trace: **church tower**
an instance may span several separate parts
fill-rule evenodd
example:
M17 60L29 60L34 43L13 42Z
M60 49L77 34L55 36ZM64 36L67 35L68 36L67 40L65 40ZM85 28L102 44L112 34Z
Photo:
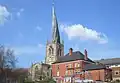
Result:
M50 64L50 66L53 62L57 61L60 56L64 56L64 43L63 42L61 43L59 30L58 25L57 19L54 6L54 4L53 2L52 9L52 39L49 43L49 41L47 41L46 48L46 53L45 62L46 64Z

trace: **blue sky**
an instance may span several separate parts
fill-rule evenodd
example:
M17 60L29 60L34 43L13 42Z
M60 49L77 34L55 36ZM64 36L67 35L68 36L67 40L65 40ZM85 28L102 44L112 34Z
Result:
M119 37L120 33L119 29L120 25L120 0L114 0L116 1L110 0L56 0L55 2L55 6L57 17L59 24L59 28L61 36L62 37L60 38L64 40L65 52L66 54L71 46L74 50L80 50L78 51L84 52L85 47L86 48L88 52L88 56L92 59L110 58L114 58L119 57L120 52L120 48L119 44L120 40ZM19 64L18 62L18 67L28 67L32 64L30 63L40 62L44 60L45 55L45 51L46 41L51 39L52 27L52 16L52 11L51 13L52 5L52 0L0 0L0 44L4 44L7 47L14 49L16 57L18 58Z

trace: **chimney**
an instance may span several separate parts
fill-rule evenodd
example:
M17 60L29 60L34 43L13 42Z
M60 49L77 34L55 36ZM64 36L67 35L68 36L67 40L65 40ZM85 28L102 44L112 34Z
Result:
M88 58L87 50L85 48L84 52L84 56L85 54L84 59L87 60Z
M73 50L71 47L69 50L69 54L71 57Z

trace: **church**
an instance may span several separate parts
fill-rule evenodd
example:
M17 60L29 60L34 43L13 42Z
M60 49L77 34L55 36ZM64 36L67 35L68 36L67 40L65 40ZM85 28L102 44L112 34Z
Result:
M39 79L37 77L36 72L39 71L40 71L46 74L44 75L50 77L52 76L52 68L51 67L52 63L56 62L60 56L64 56L64 45L63 41L60 40L60 35L59 31L58 24L55 11L54 5L53 3L52 12L52 38L49 42L48 40L46 46L46 52L45 61L46 62L42 63L43 62L39 63L40 62L36 63L32 64L31 68L29 70L29 77L34 81L39 81Z
M58 26L58 23L55 10L54 4L53 3L52 10L52 39L46 43L46 51L45 62L43 63L36 63L32 64L31 68L29 70L29 75L32 79L34 81L39 81L40 79L36 78L40 75L35 75L39 73L40 74L45 73L43 74L47 77L53 77L57 82L64 83L71 83L71 81L75 81L74 82L79 79L80 80L93 80L93 81L97 80L106 81L110 81L111 79L111 70L104 65L102 64L98 64L90 59L88 56L88 54L86 48L84 53L82 53L79 51L72 51L75 49L70 48L68 53L65 56L64 53L64 43L65 42L61 41L60 34ZM41 79L42 80L43 80L42 76Z

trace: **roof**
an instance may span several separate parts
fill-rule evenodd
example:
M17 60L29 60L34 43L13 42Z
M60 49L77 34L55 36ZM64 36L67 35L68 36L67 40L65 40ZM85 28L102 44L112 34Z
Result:
M71 53L73 54L70 56L68 52L65 56L63 56L59 57L58 61L57 61L52 64L57 63L66 62L78 60L85 60L84 57L84 53L83 55L80 51L76 51ZM92 60L88 58L86 61L94 63L94 61L92 61Z
M105 59L97 60L94 62L99 62L103 64L108 65L120 64L120 58L112 58L110 59Z
M52 40L55 44L56 43L60 44L60 33L59 32L57 19L54 6L53 4L52 11L52 29L53 27L52 36Z
M102 69L106 69L106 66L105 65L93 64L86 64L84 70L95 70Z

